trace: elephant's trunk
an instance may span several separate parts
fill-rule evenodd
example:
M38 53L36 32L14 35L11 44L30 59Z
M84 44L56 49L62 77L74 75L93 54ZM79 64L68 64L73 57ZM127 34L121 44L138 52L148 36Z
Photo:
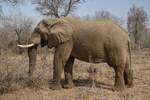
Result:
M35 45L29 48L28 49L29 65L29 76L32 77L33 75L33 71L34 73L36 63L37 53L37 45Z

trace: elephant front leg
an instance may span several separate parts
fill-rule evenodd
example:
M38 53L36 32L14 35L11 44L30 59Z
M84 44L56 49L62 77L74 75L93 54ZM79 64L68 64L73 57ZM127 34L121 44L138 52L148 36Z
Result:
M54 58L54 62L53 75L53 82L50 86L51 89L56 90L63 88L61 86L61 77L63 66L63 62L61 57L59 57L59 55L55 53Z
M73 71L73 67L74 59L76 58L72 57L69 57L69 58L66 64L64 69L65 73L65 77L66 85L65 83L63 87L68 89L69 88L73 88L74 87L73 78L73 74L72 76Z
M73 47L71 40L70 42L67 42L56 47L55 51L54 60L54 66L53 77L53 81L54 83L49 87L52 89L56 90L57 89L61 89L61 77L63 69L66 63L67 62L72 50L72 46Z

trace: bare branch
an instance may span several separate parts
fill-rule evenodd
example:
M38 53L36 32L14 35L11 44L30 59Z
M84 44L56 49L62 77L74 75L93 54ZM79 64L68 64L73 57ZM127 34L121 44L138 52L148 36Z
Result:
M74 11L78 3L79 5L81 2L82 1L86 1L84 0L33 0L32 3L36 5L36 10L38 11L43 15L51 16L56 17L58 18L63 16L64 17L68 16L72 12Z
M16 49L17 43L18 42L20 44L27 44L28 42L28 40L31 34L31 32L33 28L33 22L34 20L32 18L24 16L23 14L22 16L22 13L13 14L15 13L12 14L8 16L3 16L5 17L4 20L4 21L0 28L0 48L6 49L11 48L11 50L14 50L18 52L19 49L19 52L25 51L17 48Z
M141 43L142 39L141 41L142 37L142 34L144 34L146 29L147 29L148 16L147 14L142 7L138 7L134 5L133 6L128 13L127 27L129 32L131 33L133 39L133 43L134 42L136 46L135 48L137 49L141 47Z
M27 0L0 0L0 2L10 3L11 5L16 6L18 4L22 4Z

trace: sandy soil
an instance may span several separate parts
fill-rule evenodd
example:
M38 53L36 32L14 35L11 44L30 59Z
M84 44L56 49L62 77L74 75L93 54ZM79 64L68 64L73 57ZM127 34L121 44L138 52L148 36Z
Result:
M6 54L4 57L4 54L0 56L0 88L5 87L5 91L6 93L1 94L0 96L0 100L150 100L150 49L144 49L140 51L133 54L132 55L132 67L134 70L134 87L132 88L128 88L123 92L113 92L111 89L114 83L114 72L112 68L111 68L106 64L91 64L79 61L76 61L74 67L74 75L75 83L76 87L72 89L68 89L54 90L49 89L49 80L52 79L52 67L53 55L49 55L43 56L46 54L40 54L38 57L38 61L35 73L35 86L31 87L27 86L28 75L27 77L28 65L28 59L26 55L24 55ZM97 72L94 77L94 84L90 81L91 79L91 74L86 70L88 70L90 66L91 66L97 69Z

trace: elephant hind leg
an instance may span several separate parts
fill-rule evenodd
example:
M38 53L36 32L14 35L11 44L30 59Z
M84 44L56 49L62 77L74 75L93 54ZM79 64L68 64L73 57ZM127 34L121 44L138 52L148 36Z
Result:
M73 74L72 76L73 70L73 65L75 58L70 56L64 68L65 73L65 77L66 85L65 83L64 88L70 88L74 87L73 80Z
M124 72L124 78L126 87L132 87L133 85L133 69L132 71L130 64L131 66L130 62L131 63L129 59L129 57L127 57L127 59Z
M125 51L124 50L120 48L117 48L111 51L109 51L108 56L109 57L108 61L109 65L110 65L114 68L115 72L115 82L113 90L116 91L123 91L125 88L124 76L125 62L126 61L125 57L126 59L125 55Z
M123 91L125 88L125 84L123 74L123 70L121 70L125 68L122 66L117 66L117 68L115 68L115 79L114 90L117 91Z

